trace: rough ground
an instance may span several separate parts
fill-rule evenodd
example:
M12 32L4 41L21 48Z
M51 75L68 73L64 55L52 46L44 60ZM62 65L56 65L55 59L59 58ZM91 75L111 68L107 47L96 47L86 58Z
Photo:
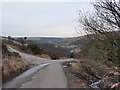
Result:
M71 73L69 68L68 67L64 67L65 74L67 78L68 86L70 88L91 88L82 80L81 80L72 73Z
M1 64L2 68L2 71L1 69L2 73L2 82L8 81L9 80L16 76L24 71L29 68L30 64L30 63L26 61L21 58L20 57L18 53L12 52L14 53L9 52L6 46L7 45L2 44L2 66Z
M29 68L29 63L23 60L19 59L5 59L2 64L2 77L3 75L2 81L4 82L9 80L18 75L24 71Z
M64 69L66 73L66 75L68 79L68 84L70 88L90 88L90 85L95 82L101 80L101 81L97 86L100 88L108 90L110 89L113 90L120 90L117 88L120 88L120 73L118 72L119 70L117 67L116 70L112 67L113 68L109 67L108 67L102 64L92 60L79 60L78 62L74 62L66 63L65 65L66 67ZM118 89L111 89L112 87L116 88Z

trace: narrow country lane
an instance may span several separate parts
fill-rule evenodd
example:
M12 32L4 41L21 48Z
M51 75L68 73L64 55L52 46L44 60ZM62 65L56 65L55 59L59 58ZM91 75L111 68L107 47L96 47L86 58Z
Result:
M63 70L59 63L55 64L52 64L47 67L43 69L38 71L37 74L35 74L32 78L32 80L24 84L23 84L21 88L67 88L67 81Z
M66 62L74 61L76 59L70 59L52 60L41 58L31 55L24 53L21 52L14 49L10 47L8 47L10 52L15 52L19 53L22 58L27 60L31 62L32 63L37 64L36 66L26 71L20 75L9 81L3 84L3 88L19 88L17 87L22 88L67 88L67 80L65 74L61 65L61 63Z

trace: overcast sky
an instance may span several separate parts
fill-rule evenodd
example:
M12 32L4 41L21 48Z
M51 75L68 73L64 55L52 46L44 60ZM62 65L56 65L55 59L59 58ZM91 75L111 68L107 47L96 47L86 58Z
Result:
M2 34L0 31L0 35L9 36L7 35L14 36L27 36L46 37L73 37L78 34L76 34L76 29L75 29L78 25L75 21L76 18L78 18L78 10L91 11L92 11L92 5L88 2L18 2L20 3L15 2L11 2L9 3L4 3L0 4L0 12L2 12L2 14L1 16L0 14L0 19L2 15L2 21L1 23L0 21L0 25L2 25Z

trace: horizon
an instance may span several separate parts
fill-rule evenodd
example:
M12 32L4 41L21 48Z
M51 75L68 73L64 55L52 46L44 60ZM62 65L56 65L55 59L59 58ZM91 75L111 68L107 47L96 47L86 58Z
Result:
M8 35L8 36L1 36L0 37L4 37L7 38L9 36L11 37L14 38L25 38L23 37L32 38L71 38L82 37L82 36L78 36L74 37L70 36L72 37L55 37L54 36L52 37L53 36L49 37L42 36L44 37L34 36L13 36ZM86 35L82 35L84 36Z

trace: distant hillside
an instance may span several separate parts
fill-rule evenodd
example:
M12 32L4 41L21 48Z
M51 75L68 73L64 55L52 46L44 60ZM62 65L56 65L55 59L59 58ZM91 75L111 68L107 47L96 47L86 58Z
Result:
M47 37L29 37L27 38L28 42L32 41L36 43L42 44L51 43L53 44L58 42L62 40L63 40L63 38L59 38Z
M74 45L81 46L86 44L86 42L87 44L89 40L87 36L79 36L81 37L68 38L64 38L63 40L59 41L59 44L66 45Z
M27 42L29 43L33 42L31 43L45 44L49 43L52 44L61 46L74 45L83 45L87 43L88 41L88 40L87 36L79 36L81 37L77 37L73 38L75 37L67 38L61 38L47 37L29 37L27 38Z

